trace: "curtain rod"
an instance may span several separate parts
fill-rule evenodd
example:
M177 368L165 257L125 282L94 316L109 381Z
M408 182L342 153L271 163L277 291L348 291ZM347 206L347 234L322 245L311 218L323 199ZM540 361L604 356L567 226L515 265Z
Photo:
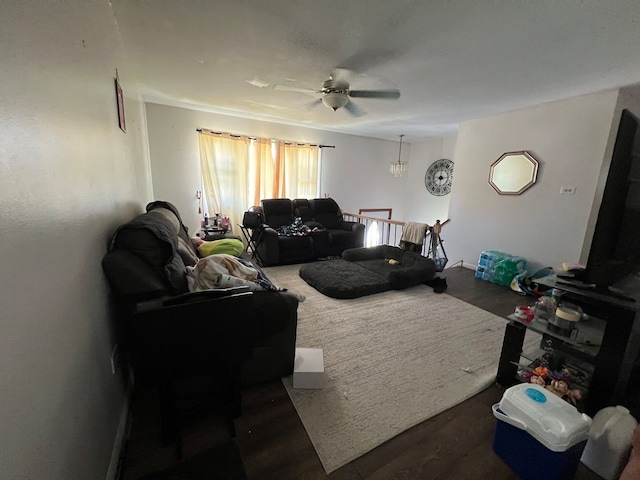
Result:
M200 133L204 132L216 135L221 135L226 134L233 138L240 138L244 135L233 134L224 132L218 132L206 129L198 128L195 130ZM311 146L317 146L320 148L336 148L335 145L313 144L308 143ZM305 145L306 143L295 142L289 141L284 141L286 145L294 145L296 144L301 145ZM258 137L245 135L246 137L252 140L256 140Z

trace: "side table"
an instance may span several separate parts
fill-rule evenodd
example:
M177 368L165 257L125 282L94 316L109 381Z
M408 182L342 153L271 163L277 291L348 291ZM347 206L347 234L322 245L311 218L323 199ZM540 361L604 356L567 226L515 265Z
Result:
M224 229L217 227L210 226L208 227L201 227L201 238L206 241L212 241L224 239L234 239L241 240L241 237L232 233L231 229Z
M258 251L258 247L262 241L263 235L263 228L251 228L244 225L238 224L245 238L246 242L245 252L249 253L249 250L251 253L250 258L256 260L260 266L263 266L263 262Z

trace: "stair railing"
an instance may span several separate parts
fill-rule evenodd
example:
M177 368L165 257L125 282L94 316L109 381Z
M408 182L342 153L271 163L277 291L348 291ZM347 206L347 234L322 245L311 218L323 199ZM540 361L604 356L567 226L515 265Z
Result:
M360 212L384 212L388 213L388 218L386 218L343 212L343 220L361 223L365 225L365 246L369 247L386 244L387 245L399 246L403 227L407 222L395 220L391 220L391 209L361 209ZM421 254L426 257L431 243L431 229L428 229L426 235ZM450 221L448 219L440 223L441 227Z

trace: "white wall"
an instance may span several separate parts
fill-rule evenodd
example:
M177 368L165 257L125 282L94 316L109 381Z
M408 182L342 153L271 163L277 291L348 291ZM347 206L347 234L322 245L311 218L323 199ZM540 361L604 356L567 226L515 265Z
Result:
M0 193L0 378L0 479L99 479L106 478L125 400L125 386L121 376L111 374L110 357L115 338L108 306L108 290L100 264L109 237L117 225L137 214L151 195L143 108L130 73L108 0L51 2L25 0L0 3L0 172L2 189ZM124 90L128 133L118 130L114 83L116 68Z
M425 176L428 168L435 161L442 158L446 158L455 161L453 156L455 144L455 137L429 139L411 145L411 154L404 201L404 217L400 220L426 223L432 226L436 220L447 221L451 195L435 196L429 193L425 185ZM454 165L454 181L456 175Z
M481 250L495 249L526 257L531 270L545 266L559 267L562 262L579 262L601 166L604 160L618 95L618 91L607 91L463 123L459 129L455 154L456 163L449 217L451 222L443 233L450 263L462 260L470 266L476 265ZM500 196L488 184L489 167L503 152L527 150L540 162L537 184L519 196ZM561 186L576 186L576 195L559 195Z
M176 205L190 231L195 232L199 226L198 203L194 193L200 189L200 171L197 128L270 138L334 145L336 149L322 148L321 196L327 195L334 198L344 211L355 213L361 208L393 208L393 219L404 220L404 200L408 179L413 171L411 145L403 143L402 159L408 162L409 174L395 179L389 172L389 164L398 158L398 142L393 142L287 125L228 116L213 113L146 103L146 114L148 124L154 195L156 199L168 200ZM442 148L438 146L435 153L427 158L439 158Z

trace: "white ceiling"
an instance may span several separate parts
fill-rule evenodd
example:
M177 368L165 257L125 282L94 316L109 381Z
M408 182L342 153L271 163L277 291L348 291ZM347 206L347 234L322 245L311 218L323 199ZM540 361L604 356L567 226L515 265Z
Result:
M145 101L187 107L378 138L396 139L403 133L408 141L455 132L459 122L569 97L640 83L640 0L468 0L464 1L446 0L201 0L110 0ZM336 66L351 69L351 89L396 88L402 92L399 100L357 99L357 105L367 114L355 118L343 109L333 112L320 104L310 105L321 96L273 89L276 85L318 90ZM260 87L247 83L254 80L267 86Z

